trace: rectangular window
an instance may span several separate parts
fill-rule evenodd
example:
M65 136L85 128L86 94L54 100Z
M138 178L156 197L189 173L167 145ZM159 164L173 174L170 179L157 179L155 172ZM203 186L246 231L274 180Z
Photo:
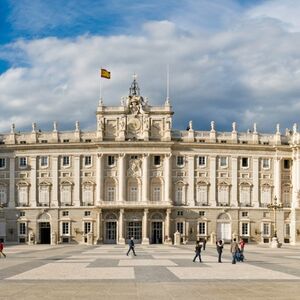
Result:
M182 186L178 186L176 190L176 200L177 204L182 204L183 200L183 188Z
M177 222L177 226L175 227L177 227L177 231L181 234L185 233L184 232L184 226L183 222Z
M85 211L84 214L84 216L90 216L91 215L91 211Z
M154 156L154 164L155 166L159 166L161 163L161 157L159 156Z
M205 211L199 211L199 216L205 216Z
M92 157L90 156L85 156L84 158L84 162L85 166L91 166L92 164Z
M24 217L25 215L25 211L20 211L20 217Z
M69 143L69 139L65 139L64 138L63 143Z
M287 223L285 225L285 236L290 236L290 225L291 224Z
M268 223L263 223L263 235L268 236L269 236L270 232L270 224Z
M249 235L249 223L242 223L242 235Z
M113 187L108 187L108 198L107 196L108 201L114 201L115 199L115 188Z
M68 156L63 156L63 166L69 166L70 164L70 157Z
M242 212L242 217L248 217L248 212Z
M184 164L184 157L182 156L177 156L177 166L183 166Z
M24 222L20 223L19 224L19 235L26 235L26 223Z
M84 234L89 234L87 233L91 232L91 222L84 222Z
M6 204L7 200L7 190L6 186L0 186L0 204Z
M44 167L48 166L48 157L46 156L41 156L40 159L40 166L43 167Z
M138 156L136 155L131 155L131 157L129 158L134 159L138 159Z
M69 235L69 222L62 222L62 234L65 235Z
M5 168L6 166L6 159L4 158L0 158L0 168Z
M227 157L220 157L219 164L220 162L220 167L226 167L227 165Z
M248 168L249 166L249 158L245 157L243 157L242 160L242 167L244 168Z
M25 157L20 157L19 160L19 166L22 167L26 167L27 165L27 158Z
M177 211L177 215L179 216L183 216L183 211Z
M66 216L64 217L69 216L69 211L63 211L62 214L62 216Z
M290 160L286 159L284 161L284 169L290 169Z
M270 159L263 159L262 161L262 165L263 169L269 169L270 167Z
M154 187L153 190L153 201L160 201L160 187Z
M199 166L205 166L206 164L206 157L204 156L199 156L198 158L198 162Z
M199 234L201 235L205 235L206 233L206 223L204 222L199 222Z
M138 199L138 188L134 186L132 186L131 188L130 186L129 195L129 201L131 201L136 202Z
M108 166L114 166L115 164L115 156L109 155L108 157L108 161L107 159Z

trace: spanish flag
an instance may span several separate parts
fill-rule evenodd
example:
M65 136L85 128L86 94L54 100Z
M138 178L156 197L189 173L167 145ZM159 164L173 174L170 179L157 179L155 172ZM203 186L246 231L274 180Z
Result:
M107 69L101 69L101 73L100 71L101 75L102 78L110 79L111 78L111 74L110 71L105 70Z

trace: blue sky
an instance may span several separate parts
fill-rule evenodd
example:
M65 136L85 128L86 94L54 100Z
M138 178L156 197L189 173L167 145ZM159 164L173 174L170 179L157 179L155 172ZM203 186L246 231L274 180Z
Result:
M163 104L165 97L165 69L169 62L171 71L171 100L175 112L174 127L184 129L189 120L193 120L195 129L207 131L211 120L215 120L218 130L231 130L231 123L237 121L239 130L247 130L256 122L262 131L274 132L277 123L281 124L282 130L299 121L300 73L299 35L300 25L297 14L300 8L300 1L292 0L281 1L245 0L197 0L154 0L150 1L120 0L103 1L81 0L0 0L0 105L0 132L7 132L11 123L16 123L18 130L28 130L33 122L37 122L42 129L48 130L53 120L57 120L62 129L72 129L76 120L80 121L83 128L91 129L95 127L94 113L99 95L99 79L96 71L102 66L112 70L112 80L104 83L103 90L105 104L112 105L120 104L120 97L126 95L133 73L137 71L143 95L149 97L150 104Z

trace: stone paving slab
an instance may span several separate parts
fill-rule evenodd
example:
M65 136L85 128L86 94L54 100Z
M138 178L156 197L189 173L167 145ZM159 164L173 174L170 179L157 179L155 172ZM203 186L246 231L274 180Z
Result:
M158 260L150 259L140 259L138 260L132 260L128 261L124 260L120 260L118 265L121 266L176 266L176 263L175 263L170 260Z

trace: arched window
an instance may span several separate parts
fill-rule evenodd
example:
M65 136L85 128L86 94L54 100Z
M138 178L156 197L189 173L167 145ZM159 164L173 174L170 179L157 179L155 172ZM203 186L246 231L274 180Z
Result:
M128 182L127 199L127 201L134 202L138 202L139 200L139 190L138 181L135 179L130 179Z

